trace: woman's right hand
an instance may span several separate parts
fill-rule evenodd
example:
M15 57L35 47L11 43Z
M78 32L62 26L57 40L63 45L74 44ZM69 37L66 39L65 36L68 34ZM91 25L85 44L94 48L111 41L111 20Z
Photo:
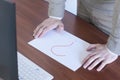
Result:
M49 31L55 29L58 31L60 31L64 30L64 25L62 21L58 19L53 18L49 18L45 20L43 22L37 26L33 33L34 38L38 38L43 36L44 35Z

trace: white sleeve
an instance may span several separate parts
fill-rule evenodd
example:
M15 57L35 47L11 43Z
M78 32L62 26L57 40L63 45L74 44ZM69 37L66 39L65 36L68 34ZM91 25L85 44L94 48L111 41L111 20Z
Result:
M61 17L49 16L50 18L59 19L57 20L62 20L62 17Z

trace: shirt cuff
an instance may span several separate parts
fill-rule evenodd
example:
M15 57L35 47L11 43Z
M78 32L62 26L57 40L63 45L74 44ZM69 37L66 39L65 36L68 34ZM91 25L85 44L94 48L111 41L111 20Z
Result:
M49 16L50 18L59 19L57 20L62 20L62 17L61 17Z
M105 46L108 52L112 54L115 54L115 53L114 53L108 49L107 45L104 46ZM116 55L118 55L116 54Z

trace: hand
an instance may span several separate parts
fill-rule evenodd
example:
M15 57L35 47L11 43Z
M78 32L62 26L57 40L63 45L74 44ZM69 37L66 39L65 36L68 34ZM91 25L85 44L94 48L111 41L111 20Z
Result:
M37 38L41 37L49 31L53 29L57 29L57 31L61 31L64 30L64 25L61 20L56 19L52 18L47 18L49 19L44 20L41 24L40 23L34 31L33 35L36 39Z
M87 52L88 51L92 54L90 54L84 59L83 64L84 62L83 66L85 69L88 68L88 70L92 70L94 68L99 64L101 64L97 67L97 71L101 71L107 64L111 63L117 59L118 57L118 55L113 53L109 51L108 50L106 46L102 44L92 44L87 48Z

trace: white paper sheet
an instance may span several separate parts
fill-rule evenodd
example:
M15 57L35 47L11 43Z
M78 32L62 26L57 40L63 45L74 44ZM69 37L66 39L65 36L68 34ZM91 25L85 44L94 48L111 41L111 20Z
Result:
M46 34L46 35L39 39L35 39L29 42L28 44L29 44L35 48L39 50L50 57L62 64L72 70L75 71L79 68L80 68L82 64L82 60L89 54L86 50L86 49L89 45L89 43L65 31L63 31L59 33L54 30L51 31Z

